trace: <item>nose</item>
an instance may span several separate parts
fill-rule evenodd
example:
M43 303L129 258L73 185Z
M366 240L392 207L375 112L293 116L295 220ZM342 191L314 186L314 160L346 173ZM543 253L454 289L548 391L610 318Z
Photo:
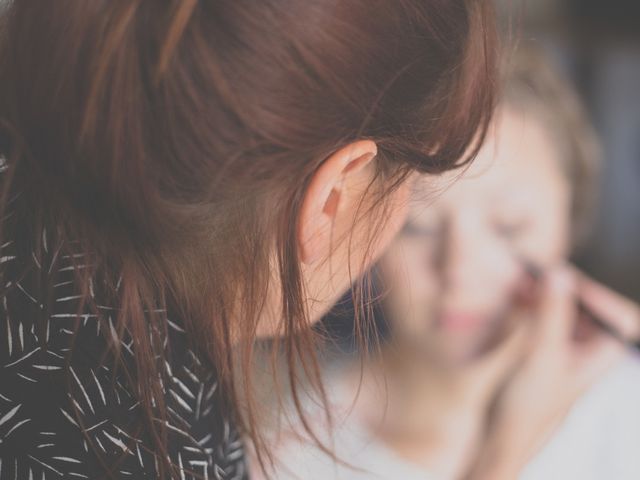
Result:
M513 254L506 243L495 235L488 226L484 225L480 216L469 214L449 219L445 222L438 250L434 259L435 265L441 281L442 286L446 293L467 298L474 296L491 297L511 282L517 274Z

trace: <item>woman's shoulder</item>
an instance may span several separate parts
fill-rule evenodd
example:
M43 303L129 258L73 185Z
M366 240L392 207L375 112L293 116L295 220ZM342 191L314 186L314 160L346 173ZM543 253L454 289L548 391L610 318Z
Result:
M553 478L580 478L584 480L596 480L602 478L614 478L618 480L630 480L640 478L640 458L637 454L637 447L640 442L640 356L630 354L626 356L597 383L578 400L551 440L523 472L522 479Z
M306 413L315 436L335 454L335 458L324 452L309 435L300 434L304 429L297 423L280 436L275 450L276 464L276 477L280 480L323 480L327 479L344 480L384 480L400 478L407 480L423 480L430 478L427 472L406 462L378 440L369 429L364 419L369 403L383 395L383 386L374 378L367 374L367 365L361 365L356 359L325 365L324 374L324 384L330 415L330 422L321 406L321 402L313 401Z
M615 427L636 432L640 440L640 411L637 407L640 403L640 357L636 354L627 354L597 383L579 399L569 417L569 422L583 422L588 420L604 428Z

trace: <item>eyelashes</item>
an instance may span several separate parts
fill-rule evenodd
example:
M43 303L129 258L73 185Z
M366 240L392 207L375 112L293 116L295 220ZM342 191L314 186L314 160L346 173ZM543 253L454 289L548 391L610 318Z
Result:
M421 226L413 224L410 222L406 222L401 231L401 235L409 237L433 237L439 235L441 228L437 227L429 226Z
M529 222L525 219L520 219L516 220L511 220L507 221L503 220L497 220L491 223L494 230L498 235L502 237L510 240L515 239L519 237L526 232L529 226Z

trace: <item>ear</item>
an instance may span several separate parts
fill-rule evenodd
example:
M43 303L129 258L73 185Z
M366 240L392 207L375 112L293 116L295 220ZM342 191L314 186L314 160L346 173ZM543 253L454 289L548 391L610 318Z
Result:
M330 253L332 228L345 206L346 189L361 177L370 175L365 168L377 154L377 145L371 140L361 140L352 143L340 149L327 158L313 176L305 193L298 221L298 243L301 259L305 263L312 263Z

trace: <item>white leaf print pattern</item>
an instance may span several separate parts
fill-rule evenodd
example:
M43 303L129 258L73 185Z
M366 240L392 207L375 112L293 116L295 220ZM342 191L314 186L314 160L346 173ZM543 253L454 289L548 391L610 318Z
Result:
M58 252L48 252L51 258L39 258L33 251L28 257L33 278L45 271L54 276L50 315L45 318L45 295L33 286L38 284L28 275L12 283L11 272L24 271L25 257L13 249L14 242L6 242L0 249L0 266L4 273L5 286L0 309L0 480L27 479L37 480L99 478L104 472L94 452L99 452L108 465L117 465L116 478L156 479L157 460L151 452L144 431L139 433L132 426L141 415L137 400L127 387L125 377L118 375L114 378L109 364L100 364L100 352L104 342L103 335L114 332L110 323L105 326L95 313L77 313L79 294L75 290L71 260L82 261L69 255L58 258L55 268L49 271ZM186 346L185 332L176 319L167 319L172 351L179 352L165 368L165 400L168 410L169 451L171 460L179 469L179 479L243 480L247 478L242 442L233 427L220 415L218 387L213 369ZM122 352L131 359L133 344L122 341ZM77 320L81 323L71 357L71 342ZM102 305L100 309L108 312L110 307Z

